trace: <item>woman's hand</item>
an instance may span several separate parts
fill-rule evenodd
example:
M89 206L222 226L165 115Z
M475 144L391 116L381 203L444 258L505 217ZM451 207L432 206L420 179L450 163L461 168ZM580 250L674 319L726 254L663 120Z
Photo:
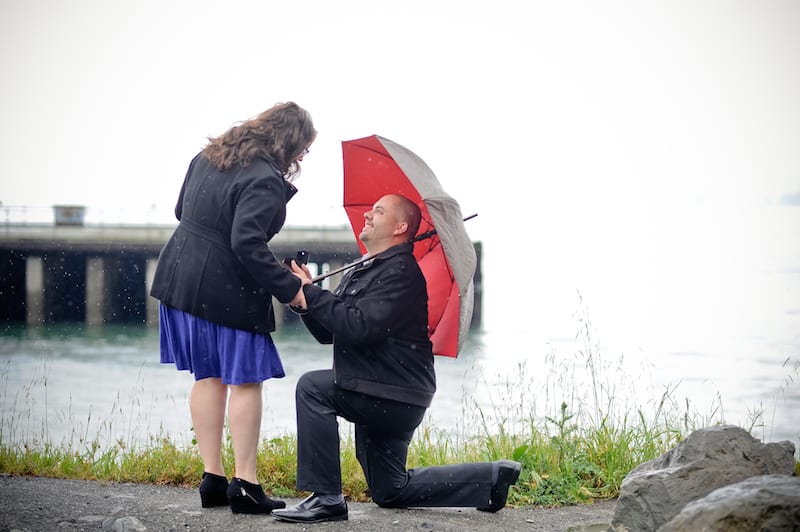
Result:
M311 275L306 265L298 265L296 261L292 259L290 266L293 274L301 280L301 286L293 300L289 304L290 307L301 310L307 310L307 304L303 290L303 286L311 284Z

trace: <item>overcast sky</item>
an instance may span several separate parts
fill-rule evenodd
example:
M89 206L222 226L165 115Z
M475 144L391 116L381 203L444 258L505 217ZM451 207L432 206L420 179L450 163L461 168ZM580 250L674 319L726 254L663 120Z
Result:
M293 100L309 110L320 133L305 162L287 222L298 225L347 223L341 207L341 141L377 133L404 145L424 159L466 214L479 213L467 228L492 256L514 261L524 250L536 259L516 266L539 277L560 276L570 288L633 281L644 286L669 274L682 282L722 275L729 283L763 257L783 253L768 237L786 220L764 219L764 206L800 203L800 1L543 2L527 1L229 1L0 0L0 156L3 162L0 196L3 206L80 204L111 213L151 211L168 220L189 160L212 136L280 101ZM492 280L496 288L519 280L509 276ZM729 269L729 261L747 263Z

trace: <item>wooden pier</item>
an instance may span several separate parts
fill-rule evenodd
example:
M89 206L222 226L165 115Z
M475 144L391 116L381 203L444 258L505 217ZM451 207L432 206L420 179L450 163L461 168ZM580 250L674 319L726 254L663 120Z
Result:
M7 223L0 226L0 322L18 322L33 326L59 322L84 322L88 325L100 325L108 323L142 323L158 325L158 301L148 296L159 252L174 230L176 225L83 225L78 223L46 224ZM278 257L294 257L298 250L309 250L311 267L319 273L333 270L358 258L360 254L351 227L294 227L286 226L269 245ZM475 242L478 262L475 278L475 308L472 325L479 325L481 317L481 245ZM275 307L279 322L297 320L292 312L283 312L284 306L278 303ZM326 287L334 287L339 281L341 274L324 281Z

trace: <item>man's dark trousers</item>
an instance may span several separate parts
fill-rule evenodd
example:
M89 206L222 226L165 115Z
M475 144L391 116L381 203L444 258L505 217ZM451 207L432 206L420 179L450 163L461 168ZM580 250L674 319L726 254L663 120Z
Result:
M406 470L407 451L415 429L422 422L426 408L384 399L342 389L333 383L333 370L319 370L306 373L298 381L296 392L298 451L297 487L301 490L325 494L341 493L341 477L338 416L355 424L356 451L374 502L383 507L479 507L488 505L492 484L492 463L472 463L427 467Z

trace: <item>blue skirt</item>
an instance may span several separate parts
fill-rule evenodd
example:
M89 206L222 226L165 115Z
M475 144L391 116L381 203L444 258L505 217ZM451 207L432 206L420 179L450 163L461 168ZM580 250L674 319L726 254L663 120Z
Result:
M178 370L186 370L193 373L195 380L213 377L221 379L224 384L236 385L248 383L259 383L270 378L283 378L285 374L279 354L270 336L231 328L216 324L162 304L159 310L160 336L160 363L174 363Z

